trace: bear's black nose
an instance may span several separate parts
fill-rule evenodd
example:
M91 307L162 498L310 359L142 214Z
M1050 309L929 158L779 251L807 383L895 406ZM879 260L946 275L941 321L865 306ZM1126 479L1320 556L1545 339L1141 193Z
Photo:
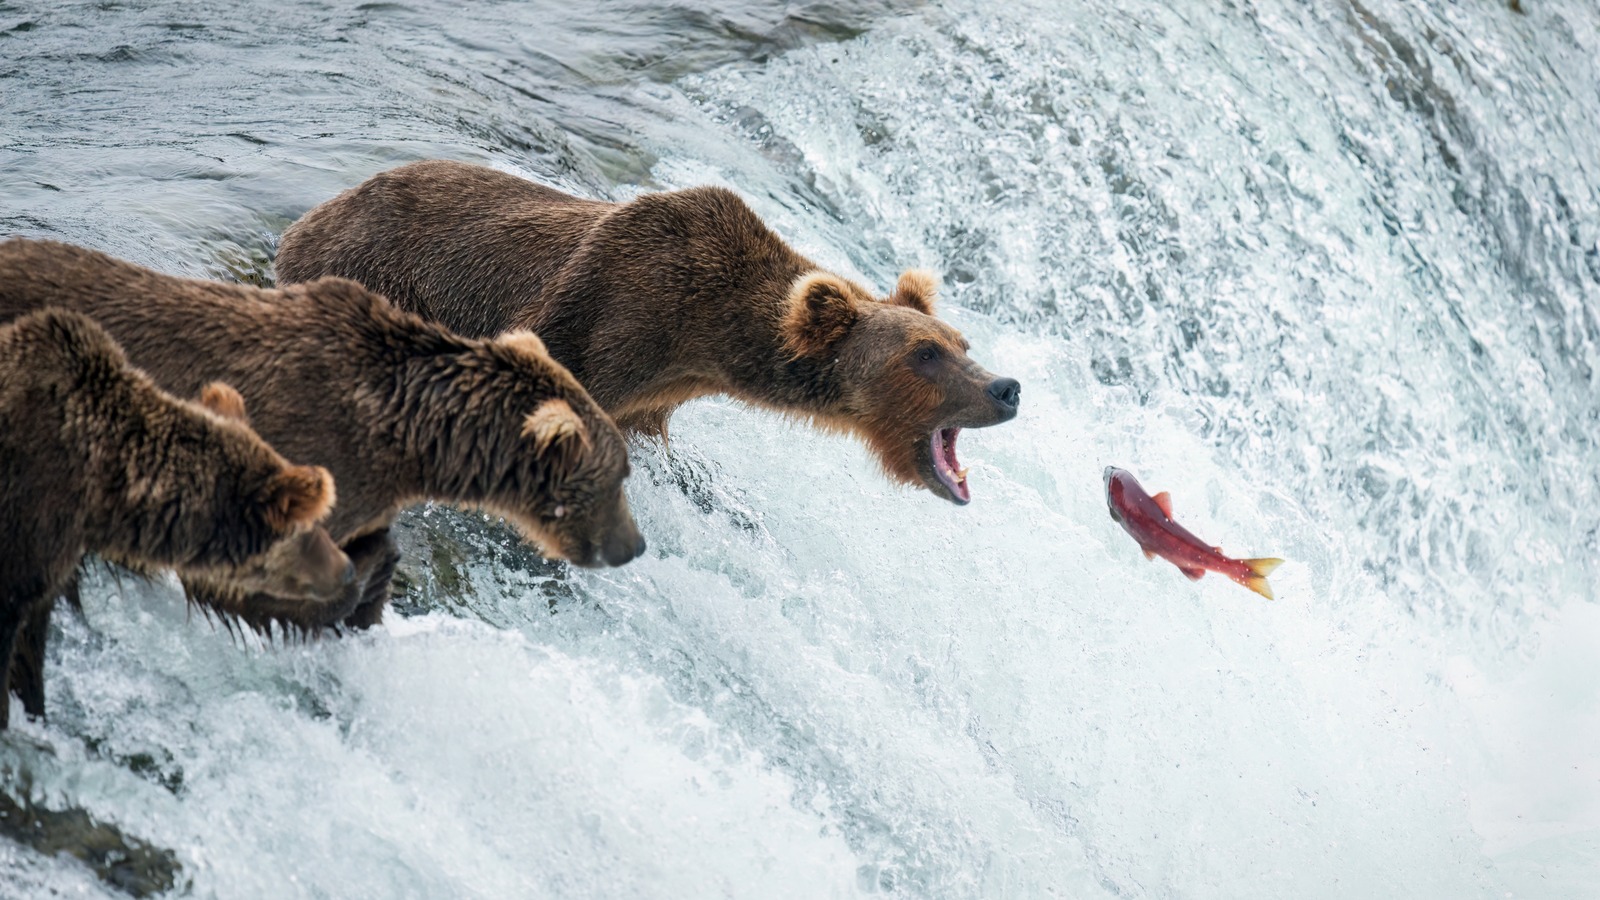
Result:
M604 543L600 554L608 566L621 566L643 555L646 549L646 542L644 537L635 531L631 539L623 535L614 535Z
M1017 410L1020 400L1020 384L1016 379L1008 378L998 378L987 387L987 394L1005 411L1013 413Z

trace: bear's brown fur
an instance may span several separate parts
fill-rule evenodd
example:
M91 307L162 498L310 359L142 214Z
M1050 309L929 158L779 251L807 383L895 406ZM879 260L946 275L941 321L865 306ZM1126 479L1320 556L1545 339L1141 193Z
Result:
M275 266L283 284L329 275L354 278L404 307L465 334L491 335L514 329L532 329L624 428L664 437L672 409L694 397L719 393L864 438L891 476L963 504L970 496L953 448L958 429L998 424L1014 417L1021 389L1013 379L996 378L971 360L962 335L933 315L933 280L923 272L906 272L886 300L818 267L783 243L732 191L711 187L645 195L623 205L577 198L492 169L450 161L414 163L379 175L310 211L284 233Z
M355 605L353 565L317 523L334 503L334 483L325 468L291 465L246 426L201 405L176 400L130 366L113 339L85 316L61 310L45 310L0 327L0 548L0 728L8 724L9 680L19 629L28 626L20 687L29 713L42 714L42 649L48 609L69 584L82 557L89 552L141 569L169 568L205 584L230 588L225 596L241 597L254 590L300 599L297 615L316 617L315 606L334 608L322 618L336 621ZM216 384L205 391L210 402L235 405L238 394Z
M380 615L395 557L386 531L394 516L407 505L430 499L478 507L507 518L547 553L581 565L624 564L644 550L621 486L629 470L624 441L612 421L532 334L512 334L489 340L467 339L392 306L387 300L348 280L331 278L278 291L168 276L86 249L50 241L14 239L0 245L0 321L46 305L88 313L120 342L131 359L168 390L190 394L212 379L228 382L244 396L255 429L284 454L325 465L338 483L339 500L327 528L355 559L373 543L385 562L364 588L366 596L349 623L368 625Z

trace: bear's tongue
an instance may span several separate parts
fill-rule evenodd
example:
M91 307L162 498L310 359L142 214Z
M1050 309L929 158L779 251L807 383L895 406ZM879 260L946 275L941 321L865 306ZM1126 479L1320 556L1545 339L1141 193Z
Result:
M931 445L934 468L939 479L952 493L964 502L970 501L970 490L966 482L967 470L961 467L955 453L956 439L960 429L952 427L937 429L931 437Z

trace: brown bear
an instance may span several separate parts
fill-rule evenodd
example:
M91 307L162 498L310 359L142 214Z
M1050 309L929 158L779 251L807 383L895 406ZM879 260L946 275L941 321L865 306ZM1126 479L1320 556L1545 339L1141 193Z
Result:
M42 715L42 645L49 607L69 585L84 554L92 552L143 571L168 567L233 599L262 590L280 598L298 598L299 610L275 610L298 621L336 621L355 607L354 567L318 523L334 503L333 479L322 467L293 466L237 419L168 395L130 365L110 335L84 316L61 310L45 310L0 327L0 548L0 729L8 723L9 679L19 630L26 622L29 632L21 685L28 712ZM235 409L238 395L223 385L208 386L204 398L218 408Z
M0 321L49 305L89 314L120 342L130 358L166 389L185 394L214 379L232 384L245 397L255 429L284 454L327 466L338 484L339 502L328 519L328 529L354 559L374 552L382 558L348 624L365 627L380 617L394 558L387 527L403 507L429 499L477 507L508 519L547 554L583 565L622 565L645 549L621 487L630 469L624 440L612 421L530 332L516 332L493 339L469 339L401 310L352 281L330 278L280 291L168 276L86 249L51 241L14 239L0 244Z
M531 328L624 429L665 437L670 412L691 398L719 393L865 439L889 475L963 505L971 499L965 472L954 455L958 431L1009 421L1018 410L1020 384L994 376L969 359L963 335L934 316L932 278L908 271L885 300L819 267L784 244L733 192L713 186L646 195L622 204L581 199L489 168L448 161L412 163L378 175L310 211L284 233L276 260L277 275L286 284L334 274L355 279L406 308L462 333L483 336Z

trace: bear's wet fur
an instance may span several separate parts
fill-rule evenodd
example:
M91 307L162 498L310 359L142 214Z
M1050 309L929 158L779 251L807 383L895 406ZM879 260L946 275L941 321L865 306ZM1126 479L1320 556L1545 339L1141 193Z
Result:
M995 377L969 359L962 335L934 315L934 280L924 272L906 272L886 299L819 267L787 246L735 193L715 186L651 194L621 204L578 198L487 167L432 160L384 172L310 211L284 233L275 265L282 284L335 275L359 281L407 309L465 334L487 336L517 329L532 329L625 429L665 437L670 412L691 398L719 393L866 440L889 475L963 504L969 497L963 471L953 458L956 431L1004 422L1015 416L1021 391L1015 380Z
M522 332L491 339L469 339L396 308L381 296L345 279L327 279L279 290L168 276L91 250L53 241L14 239L0 244L0 322L48 305L89 314L119 341L131 360L169 391L191 394L212 380L226 381L242 394L254 428L283 454L328 467L338 485L339 501L327 521L328 529L364 571L364 600L346 623L356 627L379 621L396 555L386 529L403 507L429 499L475 507L507 518L546 553L582 565L623 564L642 552L643 545L622 489L629 467L624 440L614 424L565 368L552 360L537 337Z
M94 553L145 572L168 567L235 600L262 589L295 601L290 617L334 620L352 611L356 599L353 566L318 523L335 501L333 479L323 467L292 465L244 424L209 407L173 398L130 364L111 336L84 315L50 308L0 326L0 548L0 728L8 723L10 674L16 667L27 712L43 713L42 651L49 610L59 595L75 589L74 575L85 554ZM223 385L210 385L205 398L232 408L238 395ZM23 660L12 659L23 627Z

